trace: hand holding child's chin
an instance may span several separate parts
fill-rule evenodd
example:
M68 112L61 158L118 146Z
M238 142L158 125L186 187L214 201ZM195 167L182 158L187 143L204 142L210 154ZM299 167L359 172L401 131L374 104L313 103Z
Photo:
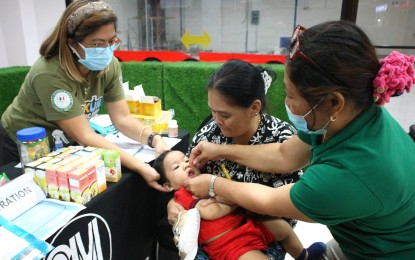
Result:
M198 176L197 176L186 181L185 184L186 189L199 198L204 198L209 197L208 192L210 180L213 175L209 174L202 174Z

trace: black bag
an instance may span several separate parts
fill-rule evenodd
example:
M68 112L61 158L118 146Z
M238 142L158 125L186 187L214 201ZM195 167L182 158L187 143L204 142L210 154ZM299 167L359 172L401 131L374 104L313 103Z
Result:
M413 125L411 125L409 130L409 134L412 138L414 141L415 143L415 124Z

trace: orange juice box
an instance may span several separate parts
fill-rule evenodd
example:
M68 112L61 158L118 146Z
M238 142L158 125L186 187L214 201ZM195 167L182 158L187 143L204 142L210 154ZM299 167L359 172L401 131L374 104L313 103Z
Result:
M88 160L92 162L95 162L99 160L102 160L102 155L100 153L93 151L95 152L91 152L89 156L87 156Z
M83 150L88 152L92 152L97 149L98 149L98 148L90 146L86 146L88 147L84 147Z
M54 151L50 152L52 153L47 154L47 156L54 157L60 154L61 153L63 153L58 151L58 150Z
M79 167L77 166L83 164L86 160L85 160L86 158L78 156L74 156L76 155L73 156L78 158L74 160L73 160L66 164L66 166L70 166L74 168Z
M52 157L48 155L49 156L42 157L37 160L38 161L42 162L46 162L52 159L54 157Z
M58 150L57 151L61 153L59 154L54 157L59 157L63 159L64 159L68 157L79 150L81 148L70 146L72 147L65 147L61 148Z
M34 181L42 190L47 197L48 194L48 188L46 174L46 169L47 167L51 167L52 164L45 162L35 167L34 176Z
M70 188L70 192L71 200L72 201L79 204L85 204L90 201L89 183L88 174L86 170L82 168L77 168L68 173L68 175Z
M84 148L80 146L69 146L65 152L67 153L71 153L72 154Z
M121 177L121 166L120 153L119 151L111 150L106 150L103 154L103 159L106 171L106 180L110 182L118 182L118 181Z
M68 156L64 158L62 158L64 159L56 164L58 164L62 166L66 165L80 158L78 157L80 156L76 156L72 154L68 154Z
M25 164L24 167L24 173L34 173L35 171L36 166L37 166L43 163L42 161L36 160L37 161L33 161Z
M48 161L48 163L55 164L56 164L61 161L62 161L62 158L57 157L53 157L52 159Z
M59 199L59 186L58 182L57 171L56 170L61 166L57 164L49 164L45 169L46 178L47 184L48 197L56 199Z
M106 175L106 171L104 162L103 160L99 160L94 163L96 169L97 179L98 189L98 193L102 193L103 191L107 189Z
M75 152L74 155L82 157L84 156L88 156L92 153L91 152L83 150L78 150L80 151Z
M69 182L68 173L74 169L72 166L66 165L64 166L62 166L56 169L58 179L59 193L60 199L64 201L70 201L70 191Z
M107 189L106 172L104 161L101 159L97 160L92 160L87 162L87 164L90 164L94 166L95 168L96 174L96 178L98 189L98 194L103 192L103 191Z
M68 147L61 147L63 148L59 148L58 150L51 152L54 153L59 153L55 155L55 156L62 153L66 153L69 149Z
M81 164L87 161L92 160L97 160L101 158L101 155L95 152L88 152L84 150L81 150L77 152L72 155L76 156L80 158L78 160L82 163L78 163Z
M54 158L58 158L62 159L62 160L67 158L71 156L71 153L70 153L65 152L61 153L55 156Z
M94 153L96 153L100 155L102 160L104 159L103 154L108 150L101 148L96 148L98 149L94 150Z
M98 190L98 194L102 192L107 188L106 177L105 165L103 159L102 161L102 156L98 151L96 148L95 150L91 152L86 156L82 157L82 159L86 159L85 164L89 164L94 165L96 171L96 175ZM105 151L104 149L101 150Z
M76 167L80 169L85 169L87 173L88 177L88 183L90 198L91 199L98 194L97 176L95 166L88 161Z
M89 161L94 162L101 159L102 158L101 154L100 154L96 152L88 152L84 154L83 154L80 159L83 163L87 162Z

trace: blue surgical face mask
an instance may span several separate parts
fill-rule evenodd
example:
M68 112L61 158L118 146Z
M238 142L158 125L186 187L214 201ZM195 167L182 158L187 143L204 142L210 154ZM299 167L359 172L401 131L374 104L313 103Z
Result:
M105 48L88 48L84 47L81 43L77 43L84 49L85 55L85 59L82 59L78 52L73 48L70 46L74 53L78 56L79 60L78 61L90 70L94 71L98 71L102 70L108 66L112 60L113 56L113 54L114 46L108 46Z
M286 109L288 116L290 120L294 125L297 129L305 133L309 134L322 135L326 135L327 131L326 129L327 125L332 121L329 120L325 126L321 129L314 131L309 130L307 126L307 122L304 118L310 114L320 103L321 102L319 102L309 111L303 116L293 114L287 104L285 104Z

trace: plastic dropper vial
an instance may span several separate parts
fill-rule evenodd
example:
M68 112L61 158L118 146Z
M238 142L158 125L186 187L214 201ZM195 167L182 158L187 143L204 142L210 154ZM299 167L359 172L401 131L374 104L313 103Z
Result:
M178 127L177 120L170 120L168 126L168 137L178 137Z

